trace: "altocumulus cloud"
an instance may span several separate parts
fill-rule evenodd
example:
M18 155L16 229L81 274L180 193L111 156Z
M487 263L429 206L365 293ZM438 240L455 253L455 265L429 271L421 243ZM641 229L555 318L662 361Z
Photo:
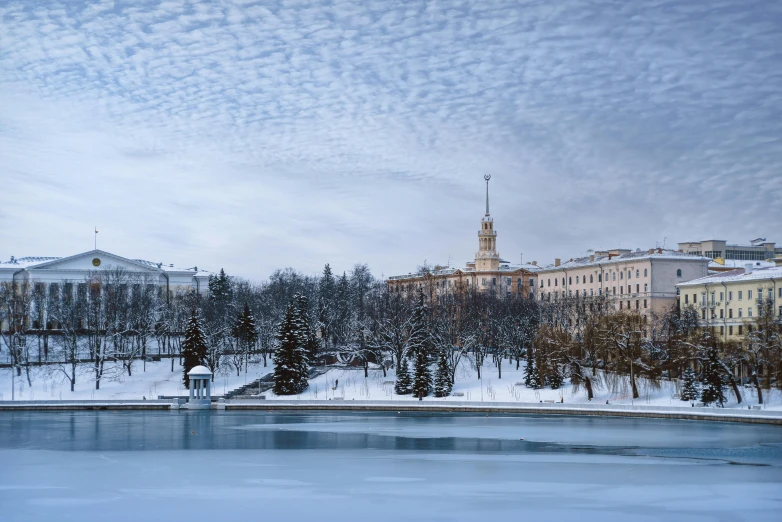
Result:
M68 255L91 247L91 225L99 223L101 247L121 254L260 277L287 265L314 273L328 260L340 270L367 261L377 275L406 272L422 261L460 263L474 254L477 224L482 212L482 174L493 173L492 205L504 258L546 261L583 253L587 248L642 247L710 236L740 241L763 234L782 243L782 211L782 6L765 0L661 1L427 1L347 0L164 2L3 1L0 5L0 255Z

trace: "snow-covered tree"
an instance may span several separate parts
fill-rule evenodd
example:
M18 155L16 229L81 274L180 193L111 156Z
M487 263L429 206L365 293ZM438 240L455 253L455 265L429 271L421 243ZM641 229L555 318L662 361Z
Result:
M524 371L524 382L526 387L536 389L540 388L541 386L539 374L535 361L533 349L531 345L528 345L526 349L525 359L526 365Z
M726 399L724 393L724 382L722 374L722 366L716 348L712 347L707 351L707 356L703 362L702 381L703 389L702 387L701 399L704 404L708 404L715 403L722 407Z
M233 364L236 370L238 376L240 372L242 365L248 362L250 353L257 342L258 336L254 316L246 302L243 309L238 316L232 331L232 336L235 341L234 349L232 354Z
M435 397L447 397L451 392L453 385L451 378L451 374L446 351L441 349L438 359L438 362L435 374L434 391Z
M395 394L400 395L408 395L413 392L412 381L409 371L407 358L405 356L397 367L396 372L396 380L394 390Z
M200 317L196 310L192 310L191 315L186 327L184 340L182 344L183 372L183 383L185 388L189 388L189 377L188 372L194 367L203 364L205 359L207 350L205 337Z
M680 394L680 399L683 401L693 402L697 400L699 394L696 385L696 376L693 370L689 367L683 372L682 379L683 381L682 390Z
M303 392L308 386L308 332L309 328L301 311L302 307L302 295L296 294L286 310L285 316L280 326L278 336L279 345L274 355L275 368L274 373L274 393L278 395L295 395Z

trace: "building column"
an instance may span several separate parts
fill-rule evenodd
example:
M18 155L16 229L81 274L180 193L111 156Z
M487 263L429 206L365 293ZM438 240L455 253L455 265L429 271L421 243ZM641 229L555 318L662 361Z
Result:
M194 399L194 389L195 379L193 378L192 377L189 381L189 393L190 391L189 397L191 401Z

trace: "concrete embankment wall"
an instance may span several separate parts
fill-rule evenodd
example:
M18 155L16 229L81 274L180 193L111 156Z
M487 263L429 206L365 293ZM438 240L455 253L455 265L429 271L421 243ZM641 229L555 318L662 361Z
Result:
M480 403L457 401L332 401L260 400L245 399L224 401L219 407L229 410L292 411L414 412L438 414L443 413L459 413L559 415L573 415L631 417L754 423L782 425L782 411L727 409L628 405L538 403ZM73 401L0 401L0 411L37 411L144 410L168 410L172 408L172 401L164 400L130 401L126 400L104 401L83 400ZM218 408L217 403L212 403L212 408Z

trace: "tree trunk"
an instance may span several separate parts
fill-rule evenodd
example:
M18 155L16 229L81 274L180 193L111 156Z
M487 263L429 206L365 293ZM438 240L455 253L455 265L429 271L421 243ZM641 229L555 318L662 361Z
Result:
M761 387L759 383L759 380L756 372L753 371L752 375L752 379L757 391L758 395L758 404L763 404L763 397Z
M368 361L365 360L364 363L364 377L367 378L368 378Z
M590 377L586 376L584 378L583 376L584 385L587 391L588 395L588 400L591 400L590 401L594 398L593 391L592 381Z

